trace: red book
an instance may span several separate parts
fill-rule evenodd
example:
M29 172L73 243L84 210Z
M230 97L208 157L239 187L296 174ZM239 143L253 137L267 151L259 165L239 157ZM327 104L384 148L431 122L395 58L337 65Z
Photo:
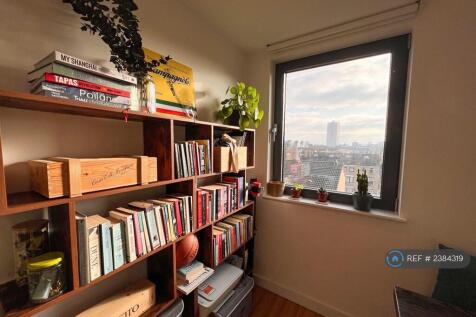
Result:
M74 87L84 89L106 93L125 97L130 98L130 92L123 90L102 85L85 81L64 76L51 73L44 73L44 81L62 85Z
M210 197L210 193L206 192L205 193L205 198L206 204L205 202L206 210L206 222L207 224L211 222L211 214Z
M202 214L202 192L201 190L197 190L197 209L196 207L197 213L197 228L199 228L203 225Z
M163 198L162 200L168 201L173 203L174 209L173 207L176 220L176 227L178 236L182 236L182 221L180 211L179 200L175 198Z

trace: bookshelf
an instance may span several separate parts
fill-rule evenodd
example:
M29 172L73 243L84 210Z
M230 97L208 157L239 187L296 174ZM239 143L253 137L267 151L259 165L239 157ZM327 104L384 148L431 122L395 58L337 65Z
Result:
M141 262L146 261L148 278L157 285L157 303L142 316L156 316L170 306L180 295L176 288L176 270L175 255L177 242L181 241L185 236L152 251L85 285L80 286L78 261L77 238L75 215L78 202L148 190L161 190L166 193L179 192L193 196L193 218L194 228L191 234L196 234L200 243L200 247L197 259L213 269L212 235L213 225L231 215L238 212L254 215L255 204L250 201L223 217L197 229L196 208L196 192L198 187L220 181L221 173L212 172L208 174L176 179L174 171L174 142L198 139L209 139L212 146L214 138L225 132L239 131L237 127L185 118L170 117L166 115L129 111L127 115L130 121L142 122L143 130L144 155L158 157L158 181L148 184L123 187L88 193L78 197L65 197L48 199L34 192L8 193L8 185L5 179L2 142L0 133L0 217L6 217L21 213L33 212L39 209L46 210L50 221L51 231L54 235L52 249L64 252L68 288L66 292L53 300L39 305L32 305L21 303L6 312L7 317L31 316L59 304L65 300L87 291L115 275L128 269ZM124 120L125 115L122 110L86 103L41 96L18 92L0 90L0 107L6 107L37 111L58 113L90 117ZM247 170L255 166L255 129L247 129L247 166L237 173L246 178ZM197 297L199 292L195 291L183 298L192 316L197 316L198 310ZM246 271L250 272L252 265L253 237L233 253L243 253L248 246L250 251L250 264ZM15 282L10 280L5 295L15 296L26 291L15 286ZM213 172L213 155L211 155L211 169ZM157 198L151 195L150 199Z

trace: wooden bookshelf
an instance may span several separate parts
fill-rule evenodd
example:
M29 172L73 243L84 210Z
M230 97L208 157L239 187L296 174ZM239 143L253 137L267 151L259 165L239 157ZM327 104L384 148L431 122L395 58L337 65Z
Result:
M216 182L222 174L213 172L213 155L211 155L211 173L184 178L176 178L174 171L174 142L199 139L208 139L212 147L214 138L225 132L239 132L237 127L185 118L170 117L162 114L152 114L135 111L128 111L128 120L142 122L143 132L144 153L133 153L156 157L158 162L158 181L143 185L135 185L88 193L78 197L65 197L48 199L32 191L17 193L9 193L5 173L1 133L0 129L0 217L7 217L21 213L34 212L41 209L46 211L51 224L55 229L55 250L64 252L68 289L60 296L44 304L32 305L25 303L16 307L7 307L6 317L31 316L61 303L66 300L91 289L111 277L126 271L140 262L147 262L149 279L157 285L157 304L148 310L143 316L156 316L172 305L179 295L176 289L176 271L175 252L176 246L185 236L154 250L83 286L79 282L79 275L77 241L75 217L77 206L80 202L162 187L166 193L180 192L194 197L192 207L194 228L191 234L196 234L200 243L200 249L197 259L209 266L213 267L212 236L212 229L215 223L237 212L243 212L253 215L255 207L252 201L246 202L244 206L200 228L196 228L196 191L199 186ZM5 107L29 110L117 120L125 120L125 114L122 110L86 103L41 96L18 92L0 90L0 107ZM239 171L239 175L246 177L247 170L255 166L255 129L247 129L246 145L248 149L247 167ZM197 290L184 299L186 303L193 305L190 311L197 313ZM26 289L11 287L5 295L15 296ZM245 249L242 245L236 252ZM245 245L253 242L251 238ZM150 199L157 198L151 195Z

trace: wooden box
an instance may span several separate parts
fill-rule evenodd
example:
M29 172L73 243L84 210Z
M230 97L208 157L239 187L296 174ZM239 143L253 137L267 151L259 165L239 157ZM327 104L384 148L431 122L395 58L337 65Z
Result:
M221 173L230 171L231 157L231 149L228 147L214 147L214 160L213 164L214 168L214 172L218 172ZM238 159L238 169L243 169L247 167L247 147L237 147Z
M45 160L34 160L29 162L31 177L32 190L46 197L51 198L66 196L74 197L79 196L84 193L114 188L139 184L145 184L157 181L157 157L138 156L136 157L120 157L110 158L80 159L56 157Z
M116 317L137 317L141 315L156 303L155 284L146 279L142 279L120 292L100 302L99 303L76 316L77 317L103 317L107 316Z

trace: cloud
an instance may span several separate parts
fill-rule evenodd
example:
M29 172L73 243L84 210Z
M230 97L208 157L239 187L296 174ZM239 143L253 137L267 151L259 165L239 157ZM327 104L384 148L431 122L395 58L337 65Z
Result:
M285 133L286 139L301 140L316 144L325 144L327 122L334 120L339 121L341 128L341 142L349 144L353 142L366 143L371 142L375 143L384 141L385 131L391 55L386 53L380 55L308 69L287 74L286 79L285 112Z

